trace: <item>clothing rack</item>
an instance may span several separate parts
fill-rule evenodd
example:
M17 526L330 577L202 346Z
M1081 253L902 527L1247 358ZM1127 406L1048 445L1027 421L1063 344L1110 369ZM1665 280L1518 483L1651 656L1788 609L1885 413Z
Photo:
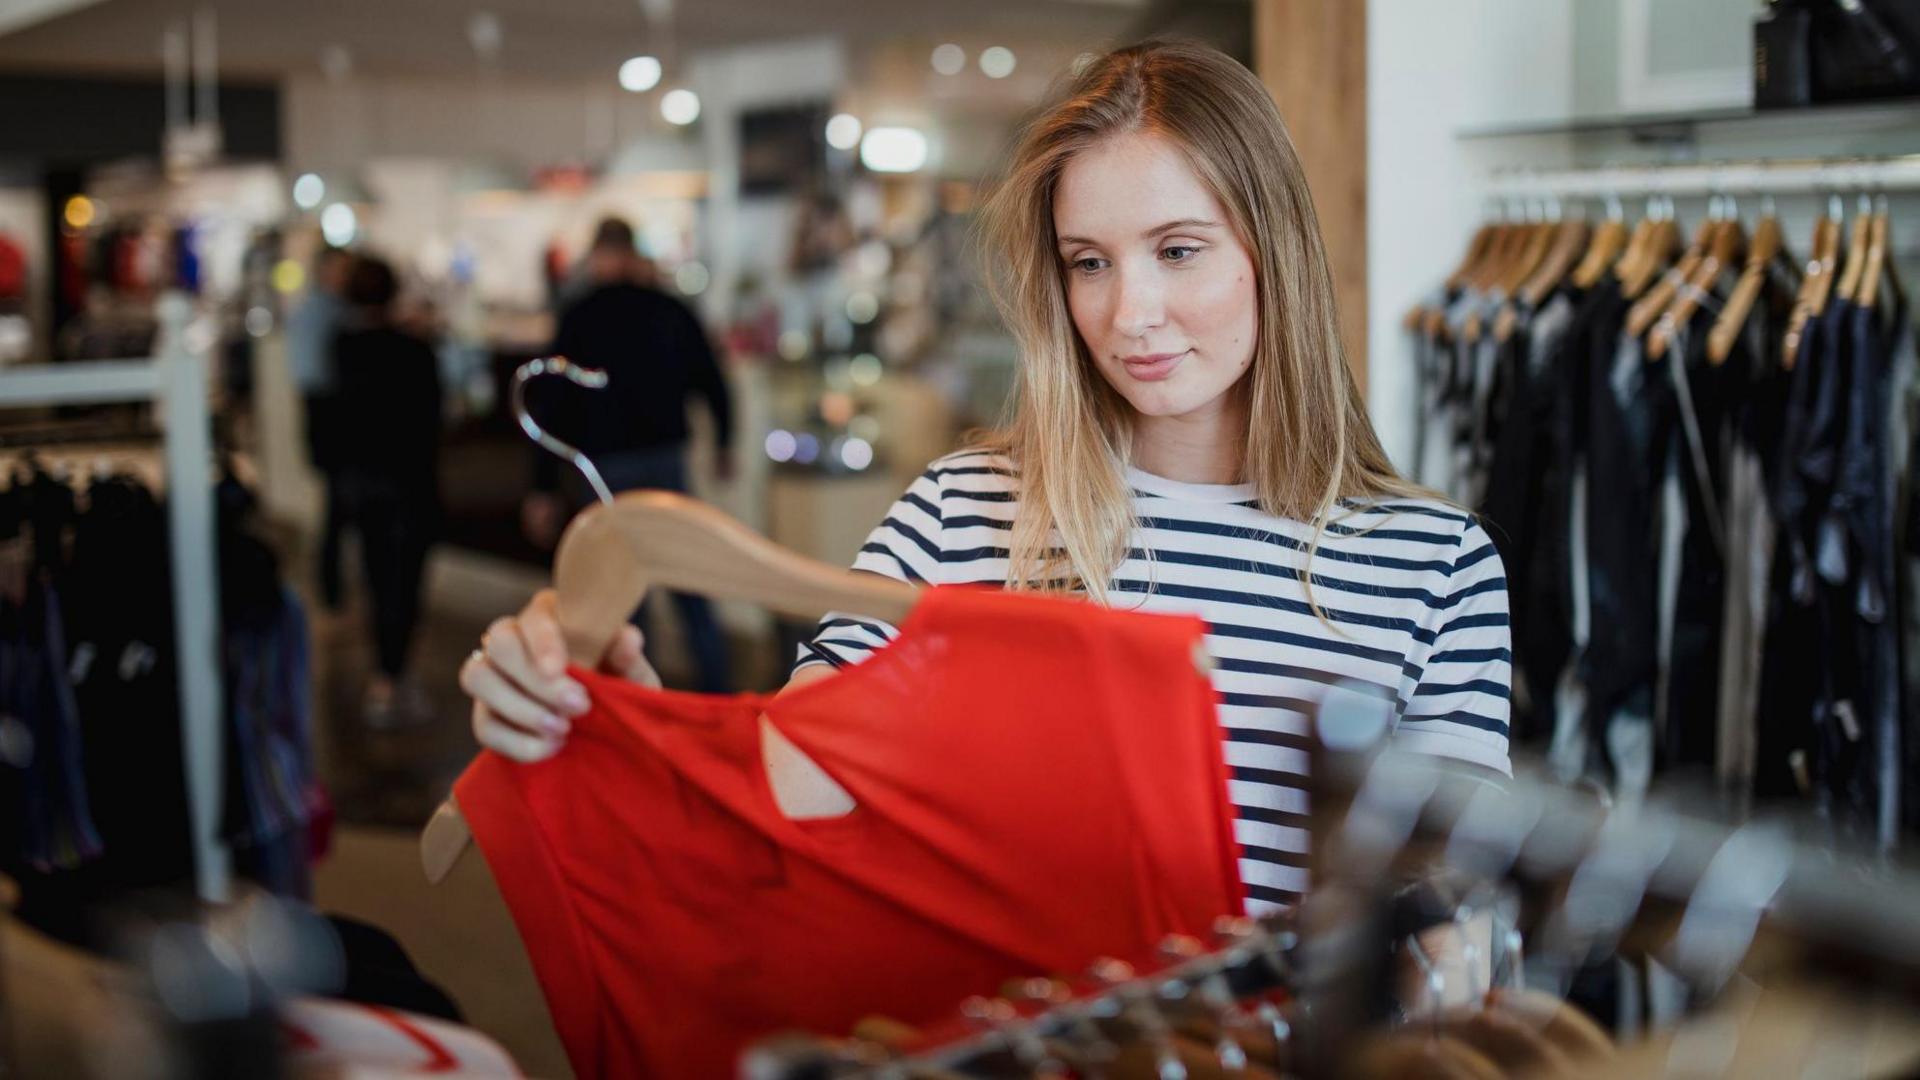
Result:
M1881 864L1850 873L1827 846L1800 842L1766 821L1730 828L1649 804L1614 811L1581 789L1521 777L1498 786L1422 755L1385 749L1390 722L1367 708L1328 709L1317 720L1312 774L1315 889L1295 912L1262 920L1222 920L1211 945L1177 937L1162 944L1159 966L1136 970L1111 959L1095 962L1085 983L1048 1001L972 998L959 1005L959 1020L931 1030L901 1051L870 1041L783 1037L758 1044L742 1060L741 1076L761 1080L862 1077L877 1080L981 1074L982 1063L1010 1060L1027 1066L1045 1056L1041 1040L1067 1036L1133 1008L1227 994L1244 1000L1282 989L1313 1022L1291 1027L1275 1014L1274 1036L1294 1044L1290 1074L1335 1075L1355 1043L1379 1028L1369 1009L1389 956L1381 932L1389 898L1412 872L1516 885L1527 898L1509 931L1524 934L1526 952L1570 963L1611 941L1622 955L1647 955L1711 997L1731 981L1741 963L1766 945L1787 945L1794 971L1826 975L1847 984L1920 999L1920 873Z
M158 410L165 446L174 627L177 646L183 760L185 764L197 892L204 900L221 901L229 896L230 859L219 833L223 791L223 709L220 668L219 587L215 548L215 509L206 471L212 454L206 361L188 329L193 313L191 300L171 293L157 303L160 327L153 358L40 365L0 370L0 409L152 401Z
M1221 919L1212 946L1178 934L1162 942L1158 966L1141 969L1112 957L1095 962L1077 994L1048 979L1036 979L1023 1007L1005 999L970 998L959 1004L959 1020L926 1036L927 1049L893 1058L883 1047L860 1041L832 1044L802 1036L771 1039L755 1046L742 1058L740 1075L751 1080L796 1080L800 1077L858 1076L889 1080L926 1075L954 1075L981 1061L1003 1055L1030 1064L1047 1056L1043 1040L1071 1037L1103 1020L1126 1015L1135 1008L1157 1009L1157 1002L1217 999L1218 1004L1291 985L1290 953L1299 942L1284 916L1265 920ZM1269 1007L1264 1022L1277 1037L1285 1039L1287 1023Z
M1707 196L1719 194L1815 194L1920 190L1920 154L1880 157L1732 160L1675 164L1625 165L1583 169L1502 171L1494 174L1486 186L1487 195L1498 198L1554 197L1589 198L1651 196Z

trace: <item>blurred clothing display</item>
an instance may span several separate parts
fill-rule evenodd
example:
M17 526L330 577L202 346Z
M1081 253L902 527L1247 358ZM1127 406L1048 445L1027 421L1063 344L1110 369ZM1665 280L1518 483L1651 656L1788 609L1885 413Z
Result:
M1594 776L1630 798L1646 793L1656 775L1689 772L1714 779L1741 804L1752 798L1807 798L1840 832L1894 845L1912 781L1905 764L1920 684L1902 673L1915 643L1906 591L1916 534L1896 512L1908 504L1915 387L1912 332L1890 259L1873 261L1869 233L1887 228L1883 210L1860 215L1844 252L1838 222L1824 217L1815 234L1834 240L1805 271L1785 250L1771 214L1756 221L1753 246L1736 218L1711 216L1686 248L1668 219L1669 250L1647 241L1644 267L1602 261L1587 281L1574 275L1516 291L1515 246L1500 269L1499 235L1578 228L1578 224L1486 225L1490 237L1408 325L1427 403L1418 474L1483 512L1513 581L1517 739L1546 746L1562 777Z

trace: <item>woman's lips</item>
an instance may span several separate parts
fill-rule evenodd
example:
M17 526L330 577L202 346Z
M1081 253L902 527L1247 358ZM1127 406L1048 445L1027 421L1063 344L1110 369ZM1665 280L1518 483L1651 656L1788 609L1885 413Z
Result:
M1179 364L1192 350L1188 350L1179 353L1143 355L1122 358L1123 365L1128 374L1134 379L1147 382L1160 381L1170 377Z

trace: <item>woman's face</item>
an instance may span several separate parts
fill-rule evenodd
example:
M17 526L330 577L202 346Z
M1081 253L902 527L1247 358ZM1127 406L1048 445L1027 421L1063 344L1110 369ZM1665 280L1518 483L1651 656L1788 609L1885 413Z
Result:
M1181 417L1217 411L1251 364L1258 320L1253 259L1230 226L1224 209L1171 142L1155 134L1130 134L1111 138L1071 158L1059 179L1052 209L1073 323L1104 378L1144 417Z

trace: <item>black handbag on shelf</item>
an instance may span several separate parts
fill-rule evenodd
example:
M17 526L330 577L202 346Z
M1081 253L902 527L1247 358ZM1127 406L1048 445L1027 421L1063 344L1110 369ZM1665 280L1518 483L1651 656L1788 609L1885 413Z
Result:
M1920 0L1773 0L1754 25L1754 101L1757 109L1780 109L1834 102L1898 99L1920 96Z

